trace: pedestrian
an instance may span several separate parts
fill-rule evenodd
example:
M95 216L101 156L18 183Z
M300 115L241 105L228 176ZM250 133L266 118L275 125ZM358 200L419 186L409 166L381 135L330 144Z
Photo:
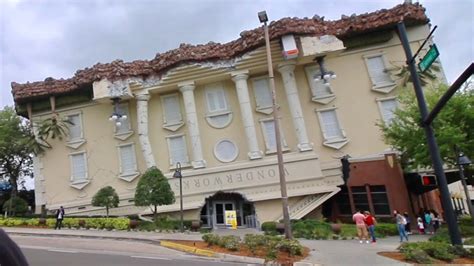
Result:
M417 225L419 233L420 234L425 234L424 228L424 224L422 219L423 218L419 217L417 219Z
M375 229L376 221L375 217L371 215L372 214L368 211L365 211L364 213L365 217L365 221L369 234L371 238L372 243L376 243Z
M426 210L424 215L425 219L425 233L428 234L433 234L432 223L432 218L430 214L430 211Z
M412 234L411 231L411 220L409 216L408 212L404 212L404 215L403 215L406 220L405 230L408 235Z
M28 263L24 255L21 250L15 242L8 236L4 230L0 228L0 265L11 266L27 266Z
M407 242L408 241L408 237L405 230L405 226L407 222L403 215L402 215L396 210L394 210L394 216L396 221L397 227L400 237L400 242L403 242L403 238L405 238Z
M367 229L365 222L365 217L361 212L359 209L353 216L353 220L355 223L359 240L360 244L364 242L364 239L368 245L369 243Z
M60 231L62 224L62 222L64 218L65 212L63 206L59 206L61 207L57 210L56 215L56 222L55 229L59 229Z

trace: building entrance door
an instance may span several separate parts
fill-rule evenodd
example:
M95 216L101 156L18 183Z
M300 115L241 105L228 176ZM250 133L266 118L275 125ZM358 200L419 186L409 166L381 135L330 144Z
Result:
M225 226L225 211L235 210L235 206L234 202L215 202L214 204L214 208L215 212L214 213L215 225L220 226Z

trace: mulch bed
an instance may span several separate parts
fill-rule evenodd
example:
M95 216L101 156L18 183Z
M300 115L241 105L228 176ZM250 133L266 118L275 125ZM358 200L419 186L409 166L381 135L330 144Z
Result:
M258 247L254 252L254 255L245 245L241 245L239 251L231 251L216 245L208 246L208 244L202 241L171 240L172 242L198 248L201 249L213 251L219 253L223 253L241 256L254 257L266 259L267 250L262 247ZM304 247L302 256L291 256L286 252L278 251L276 261L282 265L293 265L293 263L299 261L303 259L309 255L310 248Z
M433 263L431 264L442 264L440 265L447 264L459 264L470 265L474 265L474 259L464 258L457 258L452 261L453 262L448 262L440 260L433 259ZM407 263L413 263L413 262L406 260L404 254L403 254L399 252L378 252L379 255L387 257L396 260Z

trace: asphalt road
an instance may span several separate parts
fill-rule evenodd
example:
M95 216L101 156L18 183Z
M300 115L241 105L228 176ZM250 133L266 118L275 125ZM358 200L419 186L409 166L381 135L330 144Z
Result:
M156 245L132 241L123 241L96 239L85 239L77 238L22 236L9 235L21 248L31 266L52 266L57 265L80 266L92 266L96 265L105 266L138 265L136 266L155 265L171 266L186 265L205 266L224 265L228 266L235 265L245 265L247 264L220 262L215 259L196 256L165 248Z

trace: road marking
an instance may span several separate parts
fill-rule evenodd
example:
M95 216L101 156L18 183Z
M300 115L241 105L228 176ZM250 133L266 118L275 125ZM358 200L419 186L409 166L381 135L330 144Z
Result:
M69 253L78 253L80 252L68 250L52 249L47 249L47 251L54 252Z
M165 260L169 261L173 259L159 257L155 257L143 256L130 256L133 258L137 258L150 259L161 260Z

